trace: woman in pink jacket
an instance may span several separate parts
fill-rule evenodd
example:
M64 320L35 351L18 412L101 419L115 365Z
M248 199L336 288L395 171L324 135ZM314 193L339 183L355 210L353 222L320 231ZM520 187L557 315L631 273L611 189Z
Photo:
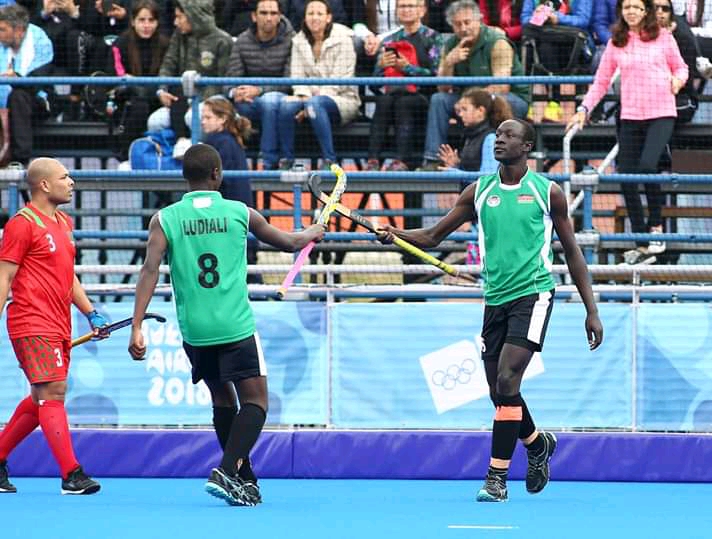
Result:
M605 95L616 70L620 69L621 88L620 92L621 110L618 136L619 148L617 167L619 173L655 173L662 153L672 134L677 113L675 96L688 79L688 68L671 33L658 25L653 0L618 0L616 9L618 17L596 73L593 83L567 128L575 124L583 127L589 113ZM633 233L663 233L661 212L664 200L660 184L645 183L648 210L647 228L637 183L623 183L622 188ZM636 263L647 257L665 252L664 242L650 242L647 247L641 247L624 255L627 262Z

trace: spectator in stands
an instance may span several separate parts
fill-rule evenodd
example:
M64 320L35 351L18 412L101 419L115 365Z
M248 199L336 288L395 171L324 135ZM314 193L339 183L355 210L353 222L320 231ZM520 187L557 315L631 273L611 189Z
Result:
M592 24L593 36L596 43L605 46L611 37L611 27L615 22L617 18L616 9L617 0L600 0L594 4L592 16Z
M192 70L203 76L216 77L223 75L226 71L232 47L232 37L224 31L218 29L215 23L212 0L181 0L175 7L175 21L176 29L173 34L159 71L159 77L170 77L181 76L185 71ZM190 125L192 116L188 99L182 95L182 88L178 87L169 91L166 86L158 90L157 95L163 106L151 114L148 120L148 130L155 131L166 128L172 128L175 132L177 140L174 152L174 158L181 158L190 145L188 125ZM220 93L220 88L216 86L208 86L199 88L202 99Z
M80 13L79 6L75 4L74 0L44 0L37 2L35 10L31 15L31 23L43 29L53 43L55 74L77 75L76 65L76 51L71 51L67 40L71 33L76 31Z
M593 55L593 40L588 30L591 25L593 9L593 0L558 0L554 1L534 0L524 0L521 18L523 26L523 53L533 61L527 63L528 74L572 75L583 66L589 65ZM560 97L571 96L570 100L564 100L560 105L556 100L547 102L549 91L546 85L537 84L533 86L533 97L531 119L535 124L544 121L568 121L574 113L575 105L573 98L576 89L574 84L564 84L559 87Z
M615 22L617 18L616 8L617 0L598 0L594 5L592 16L592 22L591 26L596 49L593 56L592 63L592 68L595 72L606 45L611 37L611 27Z
M110 9L105 9L105 3L101 0L71 0L77 2L78 16L74 26L68 29L65 38L68 64L67 68L71 75L89 76L93 73L105 70L107 57L111 45L117 36L130 28L130 6L131 0L112 0L106 7L110 4ZM83 120L91 118L91 112L82 97L82 86L73 85L70 91L69 100L70 106L65 117L72 120Z
M204 137L203 142L214 147L220 155L224 170L248 170L245 152L246 140L249 136L251 131L251 123L249 119L242 117L237 113L229 100L221 95L216 95L204 100L201 115L201 126ZM253 208L254 206L252 190L249 179L224 178L220 191L225 199L238 200Z
M712 60L712 1L708 0L687 0L685 10L686 19L692 29L692 31L697 38L700 49L701 55L709 60Z
M42 29L29 23L29 13L24 7L14 4L0 8L0 66L4 66L3 77L19 77L48 76L52 74L53 47L50 39ZM3 142L0 148L0 163L6 164L12 160L27 165L32 155L32 124L47 119L52 113L50 100L51 88L41 88L29 86L16 86L0 85L0 124L2 128Z
M231 0L225 2L222 19L224 23L223 29L234 36L238 36L252 25L252 15L256 8L257 0Z
M293 28L302 28L304 20L306 4L305 0L281 0L285 5L285 13ZM344 7L343 0L328 0L330 6L332 11L332 18L333 22L348 26L349 22L349 18Z
M396 7L397 0L353 0L353 15L355 38L355 47L357 54L357 67L358 73L371 73L375 67L375 61L381 43L384 37L398 29L398 19Z
M120 36L113 44L109 56L107 71L110 75L121 76L157 76L170 40L158 32L159 7L154 0L136 0L132 5L131 28ZM147 86L125 86L115 90L114 98L119 107L114 114L117 121L120 159L127 160L130 143L145 131L149 115L160 107L161 103L155 95L155 89Z
M453 149L449 144L443 144L440 149L439 159L445 164L445 169L454 168L486 174L490 174L497 171L499 164L494 157L495 128L504 121L513 118L511 108L504 98L490 94L487 90L473 88L466 91L457 103L456 110L464 128L458 149Z
M357 115L360 101L357 87L344 85L328 86L295 85L292 96L285 97L280 106L279 117L279 130L280 150L283 157L280 168L291 168L294 158L295 123L308 118L320 146L322 157L322 166L327 169L337 159L332 136L332 124L349 124ZM307 0L303 27L292 41L290 77L295 78L352 78L355 72L356 58L353 41L353 31L347 27L332 21L331 9L327 0Z
M251 123L249 119L240 116L235 110L230 100L221 95L215 95L205 100L201 109L201 125L203 136L203 142L215 148L220 156L224 170L248 170L245 152L246 140L251 134ZM224 177L219 189L224 199L241 201L249 207L254 208L253 194L250 179L246 177L238 178L230 178ZM247 264L257 264L257 250L258 244L256 240L248 238L247 243ZM262 283L261 275L248 274L247 283Z
M282 16L280 3L276 0L258 0L252 16L253 24L238 37L233 48L227 72L227 77L288 77L290 71L289 66L294 32L288 20ZM226 90L241 115L260 125L260 151L264 169L276 169L279 163L278 118L280 103L290 90L290 86L267 86L242 85Z
M685 84L676 95L677 113L677 124L690 122L698 108L698 92L695 86L692 74L695 73L695 67L699 49L696 39L684 17L674 15L671 0L654 0L657 20L659 25L671 32L676 41L682 57L688 67L689 76Z
M506 77L523 75L523 68L512 44L501 31L495 30L481 23L481 16L478 6L471 0L458 0L449 6L447 13L448 20L454 31L454 35L445 43L438 72L438 76L491 76ZM464 87L456 87L440 86L440 91L432 96L428 112L423 168L436 170L439 165L440 146L447 142L449 119L453 117L455 104L459 99ZM516 85L498 84L485 87L490 93L502 96L507 100L515 116L522 118L526 116L528 108L529 89L527 85Z
M662 153L672 134L676 116L676 96L683 87L688 77L688 68L681 56L677 44L668 30L660 28L656 18L654 0L618 0L617 9L619 16L612 30L612 37L603 55L593 83L567 128L576 124L583 127L589 113L605 94L615 71L620 69L621 87L621 118L618 136L619 148L617 165L619 173L655 173ZM623 183L622 187L632 231L636 233L663 233L661 212L664 200L659 184L645 183L648 212L648 221L646 226L638 185L634 183ZM665 251L664 242L655 241L624 254L628 263L639 263Z
M430 87L418 88L412 84L405 86L386 86L384 93L375 97L376 105L370 128L367 170L378 170L380 166L380 155L391 120L393 120L396 144L396 157L385 170L406 170L416 167L420 159L414 155L414 143L416 125L423 123L428 107L428 97L432 92ZM402 27L385 39L378 58L374 76L414 77L435 76L439 64L442 45L440 33L422 24L421 20L426 11L425 0L398 0L397 9Z
M488 26L501 28L512 42L517 42L521 39L522 29L520 18L523 0L479 0L479 6L482 16L482 21Z
M450 0L426 0L426 14L423 21L426 25L439 33L447 33L450 29L447 22L446 11Z

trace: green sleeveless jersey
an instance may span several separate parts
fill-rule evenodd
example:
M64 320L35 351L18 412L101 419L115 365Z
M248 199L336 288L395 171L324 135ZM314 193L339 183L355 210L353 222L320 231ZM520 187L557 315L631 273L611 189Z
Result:
M474 203L478 219L479 244L483 267L482 275L485 283L485 302L489 305L500 305L525 296L551 290L555 285L551 272L553 257L551 246L553 225L550 213L550 192L553 182L529 169L517 185L505 185L500 181L499 172L479 178Z
M251 336L255 331L255 323L249 302L246 281L246 251L249 216L248 207L241 202L224 200L219 192L213 191L196 191L185 194L180 201L160 210L159 214L160 224L168 241L168 259L179 326L184 340L193 346L204 346L234 342Z

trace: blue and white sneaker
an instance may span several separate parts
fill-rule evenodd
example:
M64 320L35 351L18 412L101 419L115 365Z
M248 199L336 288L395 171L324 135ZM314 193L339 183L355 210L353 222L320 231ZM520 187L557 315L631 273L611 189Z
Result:
M230 505L237 506L254 506L261 502L261 498L257 484L246 481L237 476L231 476L226 471L221 468L213 468L205 486L206 492L215 497L223 500Z

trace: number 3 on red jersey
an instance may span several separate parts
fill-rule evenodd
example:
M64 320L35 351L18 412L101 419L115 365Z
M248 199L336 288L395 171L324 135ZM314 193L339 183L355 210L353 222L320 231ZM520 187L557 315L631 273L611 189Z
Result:
M49 246L49 251L51 252L55 252L57 248L56 244L52 235L48 233L46 236Z

